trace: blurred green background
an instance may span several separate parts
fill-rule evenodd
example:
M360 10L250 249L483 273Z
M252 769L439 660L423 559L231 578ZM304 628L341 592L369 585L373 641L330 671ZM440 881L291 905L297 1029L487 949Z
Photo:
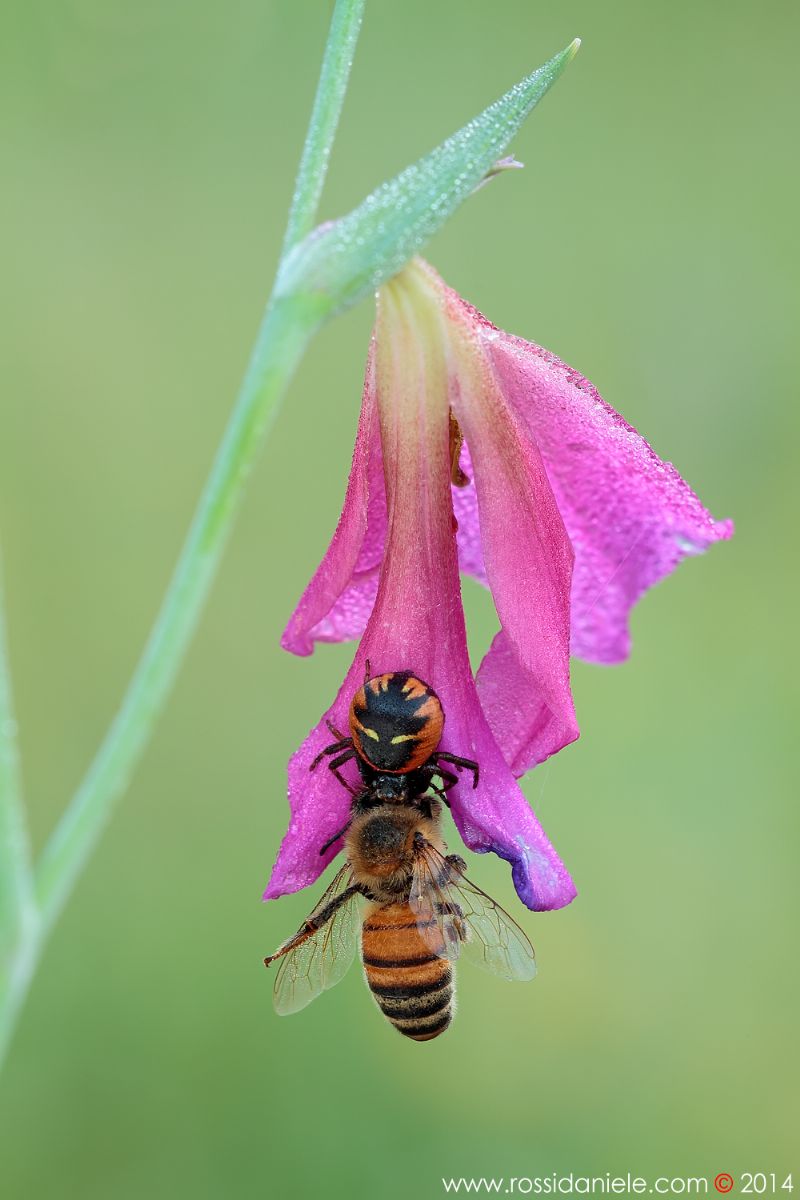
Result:
M559 914L520 917L538 949L540 978L517 988L462 967L458 1022L433 1045L406 1044L382 1022L357 971L301 1015L279 1020L260 959L301 922L319 889L263 907L258 901L286 823L285 760L334 693L352 651L345 645L296 661L278 650L279 631L335 525L351 451L372 310L366 303L326 329L310 348L250 487L245 508L167 715L47 951L0 1085L0 1187L3 1197L69 1198L441 1196L441 1177L632 1171L666 1175L788 1171L797 1118L796 793L789 788L796 576L797 301L790 261L797 216L796 4L739 2L370 0L322 213L334 217L465 121L519 77L580 34L583 50L512 147L528 167L475 195L427 252L446 279L501 326L541 342L582 370L688 479L716 515L736 518L736 539L683 567L636 610L633 659L617 670L574 666L582 740L526 779L525 790L579 885L578 902ZM330 12L329 3L183 0L7 0L0 51L0 120L4 145L0 510L14 672L33 834L41 846L102 735L150 625L243 370L277 256ZM467 584L464 596L478 654L495 628L489 596ZM505 866L480 858L472 875L517 913Z

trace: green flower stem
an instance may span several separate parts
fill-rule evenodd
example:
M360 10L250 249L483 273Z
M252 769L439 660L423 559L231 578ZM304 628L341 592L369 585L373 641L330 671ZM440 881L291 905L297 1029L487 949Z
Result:
M282 257L311 230L314 224L328 165L330 152L341 112L366 0L337 0L326 46L317 91L296 181L283 247Z
M270 425L286 386L321 318L313 300L288 297L274 299L268 307L234 413L223 440L161 610L120 709L85 778L45 848L36 872L36 895L46 933L54 923L110 815L114 800L123 792L165 702L195 628L241 498L246 475ZM284 253L313 227L346 89L366 0L336 0L317 91L298 173L285 236Z
M33 875L25 826L0 609L0 940L0 993L0 1064L6 1050L48 934L57 919L127 783L163 709L200 616L240 503L247 474L273 421L286 388L310 340L323 318L318 304L311 298L272 295L261 326L245 378L158 617L116 716L83 781L53 833ZM285 244L289 248L313 226L363 13L364 0L337 0L324 56L323 66L289 215Z

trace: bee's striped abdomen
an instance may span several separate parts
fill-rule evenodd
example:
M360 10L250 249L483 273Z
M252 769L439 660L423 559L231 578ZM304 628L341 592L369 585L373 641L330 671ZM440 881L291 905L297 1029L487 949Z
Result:
M448 960L436 954L436 949L444 948L442 936L434 926L432 933L436 940L429 941L421 934L415 915L407 903L395 903L372 909L365 918L362 933L362 955L367 982L381 1010L399 1032L417 1041L431 1040L445 1031L452 1019L454 988L452 967Z

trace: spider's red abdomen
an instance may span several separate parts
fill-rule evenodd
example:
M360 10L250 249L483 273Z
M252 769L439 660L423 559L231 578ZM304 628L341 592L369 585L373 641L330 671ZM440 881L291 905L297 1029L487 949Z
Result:
M376 676L366 681L353 698L349 713L349 726L356 752L373 769L381 773L403 774L422 766L438 748L444 725L444 713L437 694L431 687L407 670Z

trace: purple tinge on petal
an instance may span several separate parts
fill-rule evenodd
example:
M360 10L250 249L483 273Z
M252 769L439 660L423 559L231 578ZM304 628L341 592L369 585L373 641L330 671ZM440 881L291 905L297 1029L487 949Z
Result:
M643 592L670 573L684 557L701 553L714 542L732 536L733 522L715 520L671 464L660 460L645 440L603 400L590 382L551 353L538 346L499 331L460 298L455 299L480 336L504 397L513 405L541 453L560 510L575 553L572 593L572 653L588 661L609 664L624 660L630 652L629 611Z
M564 907L576 896L576 890L571 878L534 814L500 751L486 720L469 668L465 646L457 664L453 658L430 666L448 714L443 747L452 753L473 758L480 763L480 783L474 791L466 778L450 793L453 817L466 846L477 852L493 851L511 864L514 885L521 900L530 910L543 911ZM459 640L464 639L463 614L459 614L461 625Z
M363 680L367 657L373 674L410 669L437 689L446 715L441 749L480 762L480 785L473 790L469 771L450 793L453 816L466 844L476 852L493 851L511 863L513 880L522 901L535 910L558 909L575 898L575 886L529 806L500 751L484 716L469 665L450 502L449 423L441 350L429 342L426 353L404 326L411 318L402 305L403 285L400 279L382 291L384 345L379 340L379 392L383 445L393 447L387 458L387 490L390 516L388 541L375 606L351 668L328 715L344 731L349 701ZM311 774L308 764L332 738L321 721L291 760L289 774L292 820L264 897L272 898L311 884L341 846L337 844L323 857L318 848L346 823L350 797L323 764ZM350 762L342 770L355 784L358 775Z
M375 392L372 346L367 365L357 436L343 509L330 545L290 619L281 640L283 648L301 656L312 653L314 641L337 642L357 638L363 632L375 600L386 532L386 504Z

